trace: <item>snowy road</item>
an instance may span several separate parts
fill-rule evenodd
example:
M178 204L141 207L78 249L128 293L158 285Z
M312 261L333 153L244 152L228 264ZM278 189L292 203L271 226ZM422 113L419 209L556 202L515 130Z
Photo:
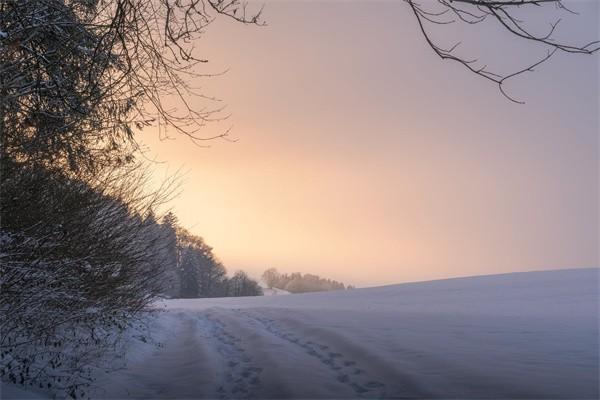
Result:
M187 300L168 301L152 327L155 337L164 344L159 348L137 342L126 356L128 368L100 378L98 396L108 398L202 398L225 399L286 398L598 398L598 271L589 269L438 281L343 292L254 298Z

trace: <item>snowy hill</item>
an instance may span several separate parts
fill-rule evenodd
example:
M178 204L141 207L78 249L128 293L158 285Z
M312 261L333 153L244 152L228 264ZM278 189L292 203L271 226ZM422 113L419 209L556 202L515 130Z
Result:
M263 287L263 293L265 296L280 295L287 295L291 294L291 293L282 289L274 288Z
M169 300L167 307L171 309L191 309L198 310L214 307L233 307L244 308L267 307L302 309L369 311L373 310L409 313L431 313L438 314L455 313L473 315L479 314L492 315L533 315L539 317L549 315L559 318L563 316L589 318L597 308L596 301L598 297L598 268L515 273L459 278L401 284L370 288L355 289L350 291L317 292L284 296L276 299L256 297Z
M388 398L392 397L443 398L598 398L598 269L579 269L461 278L347 291L245 298L170 300L160 304L166 311L155 321L152 329L156 338L165 342L161 349L138 343L129 350L127 369L100 378L98 397L177 398Z

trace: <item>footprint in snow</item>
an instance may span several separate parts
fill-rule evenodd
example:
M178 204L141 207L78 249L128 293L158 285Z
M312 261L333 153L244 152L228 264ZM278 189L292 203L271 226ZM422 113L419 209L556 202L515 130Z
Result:
M378 398L385 397L385 384L377 381L367 381L364 370L357 367L357 363L351 360L347 360L342 353L331 351L327 351L331 348L326 345L317 343L311 340L307 341L303 341L292 333L283 330L272 320L268 320L258 317L254 317L248 313L244 313L244 316L263 325L267 332L288 342L298 346L304 350L307 355L317 358L322 363L336 373L335 377L339 382L350 386L355 393L361 397Z
M222 322L215 318L208 315L201 315L198 321L202 328L206 330L208 338L215 340L216 350L223 357L224 365L226 371L223 377L223 384L219 386L216 393L219 400L237 399L250 399L255 397L253 392L260 383L259 375L263 369L252 366L252 361L241 346L241 340L228 332Z

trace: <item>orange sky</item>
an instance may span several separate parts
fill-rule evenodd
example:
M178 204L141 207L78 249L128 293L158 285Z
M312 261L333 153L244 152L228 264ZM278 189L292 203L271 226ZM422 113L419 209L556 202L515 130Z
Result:
M598 177L598 58L562 56L509 86L515 95L528 101L523 107L506 101L493 86L452 64L438 60L423 41L404 2L266 2L267 27L241 26L224 19L213 23L197 46L199 54L212 60L201 72L229 71L222 76L194 81L206 94L224 99L230 119L207 127L203 133L209 137L232 125L237 142L213 141L209 149L198 148L183 137L161 142L153 130L143 131L141 141L148 147L147 156L164 162L153 166L159 177L183 168L182 194L171 203L182 224L207 241L230 270L244 269L257 278L265 268L314 273L360 286L455 276L540 269L598 266ZM593 1L573 3L583 12L566 36L598 38L598 6ZM528 54L528 49L513 48L492 30L489 37L494 49L477 39L470 45L504 65L512 54ZM199 107L207 104L199 99L192 100Z

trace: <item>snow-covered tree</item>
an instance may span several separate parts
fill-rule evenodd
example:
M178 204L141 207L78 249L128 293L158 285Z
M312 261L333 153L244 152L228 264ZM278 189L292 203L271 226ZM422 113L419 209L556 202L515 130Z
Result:
M274 268L270 268L266 270L265 270L263 274L262 273L262 278L265 283L270 288L272 288L276 286L281 277L281 274Z
M88 367L99 362L101 354L116 345L119 332L132 323L139 312L145 309L163 290L163 270L160 265L164 242L151 212L161 198L141 191L141 170L123 170L120 178L109 184L113 177L98 178L104 183L95 187L63 174L41 168L17 166L9 160L3 160L0 173L11 178L1 180L2 194L10 193L0 204L2 250L0 257L0 375L11 382L48 386L81 396L81 385L86 382Z
M263 294L262 290L256 281L250 279L246 273L242 271L237 271L229 280L229 296L258 296Z
M164 294L170 297L179 297L181 289L181 247L178 238L178 230L180 229L177 218L171 211L163 217L161 227L165 248L165 256L163 266L165 273Z

